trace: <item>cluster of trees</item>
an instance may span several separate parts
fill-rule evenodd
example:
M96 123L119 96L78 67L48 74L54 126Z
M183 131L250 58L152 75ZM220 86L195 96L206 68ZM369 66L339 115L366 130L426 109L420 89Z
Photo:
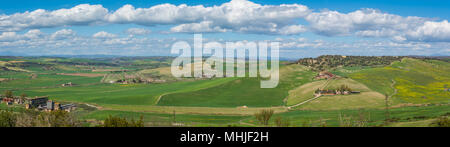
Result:
M79 127L82 123L73 115L65 111L54 111L46 113L35 111L31 111L15 112L8 110L0 110L0 127Z
M321 71L334 68L341 66L347 67L360 66L370 66L389 65L393 62L395 61L399 61L406 56L352 56L330 55L324 55L316 58L304 58L297 61L298 64L304 65L310 67L312 67L314 70Z
M349 86L345 85L342 85L336 89L337 91L342 92L347 91L351 92L352 90Z
M261 111L254 114L257 121L261 123L262 125L266 125L266 127L269 123L269 121L272 116L274 112L273 110L269 109L265 109L261 110Z

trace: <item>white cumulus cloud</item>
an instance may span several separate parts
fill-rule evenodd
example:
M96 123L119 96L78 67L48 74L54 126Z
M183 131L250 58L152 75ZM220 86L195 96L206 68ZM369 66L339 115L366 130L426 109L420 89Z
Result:
M410 30L410 31L406 33L406 37L408 40L419 41L430 41L432 42L437 41L450 42L450 23L446 20L445 20L441 22L436 22L428 21L424 23L425 24L421 26L416 29Z
M58 31L57 31L52 34L51 37L53 39L59 40L60 39L66 39L70 38L75 37L76 33L76 32L70 29L63 29Z
M377 10L371 9L362 9L346 14L335 11L325 11L316 13L312 13L305 18L311 24L310 28L317 33L328 36L334 36L351 35L355 33L362 36L371 37L369 36L378 37L390 36L396 32L403 32L409 29L419 26L424 23L426 19L418 17L404 17L396 15L381 12Z
M94 38L114 38L118 36L115 34L110 33L103 31L99 31L101 32L98 32L94 34L93 35Z
M402 16L383 12L379 10L366 8L347 13L329 10L323 11L313 11L304 5L296 4L264 5L245 0L232 0L221 5L207 6L199 5L191 6L184 4L178 5L168 4L160 4L145 8L137 8L131 5L125 5L116 10L109 10L100 5L81 4L68 9L47 10L41 9L8 15L0 13L0 25L1 41L14 40L18 36L14 32L30 31L25 35L19 37L32 38L39 38L43 33L35 29L58 27L68 27L78 25L84 26L104 24L135 24L145 26L158 27L162 25L170 26L170 29L160 32L181 33L210 33L233 32L256 34L283 35L296 35L309 32L325 36L346 36L386 38L399 42L450 42L450 32L448 20L441 20L412 16ZM152 31L141 28L131 28L123 32L130 35L146 35ZM72 30L62 30L50 36L54 39L63 39L74 35ZM99 31L95 38L113 38L117 35ZM303 24L299 22L308 22Z
M49 11L42 9L35 10L31 12L27 11L23 13L17 13L10 15L0 15L0 31L18 31L31 28L38 28L55 27L69 25L86 25L104 21L105 16L109 13L107 9L100 5L81 4L69 9L60 9L52 11Z

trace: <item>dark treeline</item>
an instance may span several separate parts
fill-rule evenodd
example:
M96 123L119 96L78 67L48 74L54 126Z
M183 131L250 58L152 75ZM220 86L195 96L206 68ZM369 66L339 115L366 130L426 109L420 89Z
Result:
M347 67L360 66L372 66L389 65L393 62L395 61L399 61L407 56L352 56L330 55L324 55L316 58L304 58L297 61L298 64L304 65L320 71L341 66Z
M299 59L296 63L310 67L311 67L315 70L320 71L338 67L341 66L347 67L362 66L382 66L389 65L395 61L399 61L404 58L413 58L423 60L438 60L446 62L450 62L450 57L446 56L435 56L437 57L431 56L354 56L332 55L323 55L316 58L307 58Z

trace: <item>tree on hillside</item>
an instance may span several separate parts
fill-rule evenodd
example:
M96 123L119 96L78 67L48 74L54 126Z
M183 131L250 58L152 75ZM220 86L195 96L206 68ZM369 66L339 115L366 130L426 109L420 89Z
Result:
M261 124L266 125L268 125L269 121L272 116L274 112L273 110L269 109L264 109L259 112L255 113L256 120L258 120Z

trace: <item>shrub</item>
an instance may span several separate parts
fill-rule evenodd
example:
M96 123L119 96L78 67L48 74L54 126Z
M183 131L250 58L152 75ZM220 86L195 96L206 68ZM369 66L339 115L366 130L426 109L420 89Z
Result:
M6 111L0 110L0 127L15 127L16 125L16 120L17 120L15 115L10 111Z
M103 127L144 127L144 123L142 114L140 117L140 120L136 121L135 122L133 118L131 121L129 121L125 118L123 118L116 116L112 116L110 115L104 122Z

